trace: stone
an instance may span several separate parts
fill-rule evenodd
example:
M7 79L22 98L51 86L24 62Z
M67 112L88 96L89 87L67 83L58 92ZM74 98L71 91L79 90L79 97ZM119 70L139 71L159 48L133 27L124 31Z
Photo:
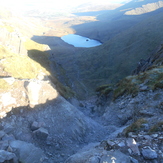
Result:
M125 147L125 143L123 142L121 142L117 145L120 147Z
M4 131L6 134L11 133L14 129L14 127L13 127L9 124L8 124L4 126Z
M115 147L115 143L113 141L107 140L107 143L109 147L113 148L114 145Z
M44 128L42 127L38 129L33 132L34 134L34 136L35 134L38 139L46 140L49 134L47 130Z
M0 95L0 103L3 109L4 108L8 108L6 107L10 106L16 105L16 99L11 96L13 95L9 92L7 92Z
M140 91L144 91L148 90L148 86L144 85L140 85L140 89L139 87Z
M128 135L128 137L132 137L134 135L133 132L129 132Z
M158 134L152 134L152 136L151 134L152 138L157 138L158 136Z
M135 140L136 139L130 138L129 137L126 141L128 147L132 150L134 154L136 154L140 155L140 151L139 150L138 145Z
M150 147L146 147L142 149L142 154L145 159L149 160L156 159L158 157L156 151L152 150Z
M100 162L101 163L131 163L131 161L129 157L129 156L126 155L119 151L115 151L113 152L109 152L105 155L102 156Z
M150 137L152 136L147 135L144 135L144 139L149 140L153 139Z
M132 152L132 151L129 147L128 151L131 156Z
M23 141L15 140L14 141L10 141L9 146L10 144L10 147L14 150L12 151L16 151L16 153L15 153L19 161L19 162L28 163L43 163L44 161L44 156L45 158L43 151L39 148L34 146L33 144L24 142Z
M4 140L8 140L6 141L15 140L15 137L11 134L12 135L5 134L5 136L1 139Z
M91 157L90 157L88 161L85 163L100 163L100 158L97 156L93 156Z
M131 157L130 156L131 162L132 163L139 163L135 158Z
M31 130L33 131L39 129L41 127L43 127L43 123L34 121L31 126Z
M26 81L25 83L25 87L27 92L28 100L29 98L29 103L30 107L33 107L39 104L43 104L47 102L48 100L52 100L58 97L58 93L56 89L55 90L55 86L51 83L49 83L49 81L36 80L32 80L30 81Z
M17 159L15 154L7 151L1 150L0 151L0 163L5 163L3 162L12 163L18 163Z
M2 138L5 134L5 132L4 131L0 131L0 139L2 139Z
M159 140L163 140L163 136L159 136L161 137L158 137Z
M0 150L6 150L7 149L9 145L8 141L0 141Z

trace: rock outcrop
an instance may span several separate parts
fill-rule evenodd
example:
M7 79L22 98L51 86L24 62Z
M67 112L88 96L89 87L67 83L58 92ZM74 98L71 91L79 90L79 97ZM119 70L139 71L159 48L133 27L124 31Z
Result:
M7 83L8 87L8 91L6 93L6 90L1 90L0 93L0 114L2 119L9 111L10 111L14 108L19 107L26 107L28 106L33 107L37 105L46 103L48 101L55 99L58 95L58 93L53 83L47 80L47 81L37 79L29 80L22 79L22 80L10 77L8 78L1 78L1 80L3 80Z
M24 43L26 38L22 37L20 33L21 32L16 31L12 25L6 25L5 23L1 22L0 35L0 45L2 45L8 47L8 49L9 49L14 53L20 54L27 55L27 49L25 47Z
M156 67L163 65L163 44L162 44L157 48L156 52L151 55L147 60L143 60L143 59L138 62L138 64L137 68L133 71L133 75L135 75L141 72L144 72L145 71L153 68Z

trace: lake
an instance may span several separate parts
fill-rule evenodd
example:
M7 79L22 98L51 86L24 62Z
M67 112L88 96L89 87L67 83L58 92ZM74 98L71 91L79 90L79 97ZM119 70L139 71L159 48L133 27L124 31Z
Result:
M74 46L75 47L86 47L86 48L98 46L102 44L102 43L96 40L90 39L89 38L74 34L67 34L69 35L62 36L61 39L65 42Z

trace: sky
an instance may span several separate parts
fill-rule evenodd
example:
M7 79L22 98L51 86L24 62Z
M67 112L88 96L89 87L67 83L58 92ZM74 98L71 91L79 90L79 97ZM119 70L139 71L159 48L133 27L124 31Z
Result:
M83 3L89 2L104 3L121 3L125 1L126 0L0 0L1 6L7 6L11 8L22 10L24 9L25 10L34 8L38 7L36 8L57 8L57 9L61 8L74 7Z

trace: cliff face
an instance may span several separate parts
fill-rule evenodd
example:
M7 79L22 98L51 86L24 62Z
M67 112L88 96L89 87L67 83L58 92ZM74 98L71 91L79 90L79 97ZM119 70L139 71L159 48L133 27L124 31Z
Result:
M8 48L13 52L18 54L22 54L27 55L27 50L23 44L23 43L25 39L26 38L23 38L19 32L14 29L14 27L7 25L5 25L5 24L1 22L0 35L0 44Z
M5 78L5 77L0 79L2 84L7 88L3 90L1 87L0 96L1 97L0 104L0 112L1 118L5 117L6 116L8 112L12 111L12 109L19 107L29 107L27 106L33 107L37 105L46 103L48 101L55 99L58 95L58 93L55 88L53 84L48 81L41 80L37 79L33 80L29 80L21 79L23 80L13 78L11 77Z

